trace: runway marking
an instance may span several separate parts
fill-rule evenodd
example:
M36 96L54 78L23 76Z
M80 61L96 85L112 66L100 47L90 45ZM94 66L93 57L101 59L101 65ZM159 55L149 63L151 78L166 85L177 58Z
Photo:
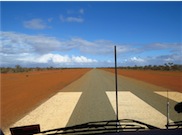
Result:
M136 96L132 93L128 91L120 92L119 90L118 95L118 105L119 119L132 119L141 121L145 123L150 124L154 126L156 126L160 128L165 128L166 120L166 116L161 113L151 106ZM116 113L115 93L116 92L106 92L107 95Z
M63 127L65 127L76 105L82 93L83 92L60 92L42 104L38 107L23 118L12 125L9 127L13 127L22 126L36 124L40 124L41 130L41 131L46 130ZM5 133L6 135L10 135L10 133L8 129Z
M182 102L182 93L173 91L169 91L168 94L168 98L177 102ZM167 97L167 92L156 91L153 93L155 93L164 97Z

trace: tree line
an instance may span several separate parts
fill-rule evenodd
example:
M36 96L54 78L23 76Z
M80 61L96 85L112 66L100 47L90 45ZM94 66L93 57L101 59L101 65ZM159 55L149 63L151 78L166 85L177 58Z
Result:
M120 67L118 68L125 69L131 69L146 70L154 70L169 71L182 71L182 65L180 64L166 63L163 65L152 65L138 66L137 65L133 66Z
M128 69L143 70L153 70L168 71L182 71L182 65L180 64L166 63L163 65L153 65L137 66L138 65L132 66L128 66L123 67L121 66L117 68L119 69ZM26 67L22 67L19 65L14 66L16 67L0 67L0 73L18 73L22 72L37 71L53 70L59 70L68 69L66 68L57 68L50 66L52 67L47 67L43 68L37 67L30 68ZM102 67L105 68L107 67ZM76 67L75 69L77 69Z
M15 65L15 67L0 67L0 73L19 73L23 72L38 71L53 70L62 70L67 68L57 68L50 66L52 67L46 67L44 68L40 67L42 68L38 67L29 68L27 67L23 67L19 65Z

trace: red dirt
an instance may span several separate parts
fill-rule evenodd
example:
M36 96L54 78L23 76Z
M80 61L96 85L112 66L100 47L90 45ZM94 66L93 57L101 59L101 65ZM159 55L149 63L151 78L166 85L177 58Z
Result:
M40 71L24 73L1 74L1 127L2 129L6 128L16 121L24 116L30 111L55 94L67 85L81 77L84 74L90 70L91 69L66 69L62 70Z
M139 80L143 81L156 85L169 89L173 91L177 91L182 92L182 72L178 71L162 71L144 70L134 70L128 69L130 70L124 69L118 69L118 74L121 75L133 78ZM114 73L116 71L113 69L105 69L103 70L109 71Z

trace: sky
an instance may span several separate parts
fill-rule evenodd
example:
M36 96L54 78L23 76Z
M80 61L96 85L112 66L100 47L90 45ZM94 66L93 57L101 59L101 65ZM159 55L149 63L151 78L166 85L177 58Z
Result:
M50 1L44 2L15 2L1 1L1 6L0 55L1 67L13 67L16 65L20 65L24 67L47 67L51 66L56 67L114 67L114 46L117 46L117 60L118 66L129 66L160 65L171 62L175 64L182 64L182 24L181 20L182 16L182 2L125 2L121 1L115 2L82 1L74 2L59 1L51 2Z

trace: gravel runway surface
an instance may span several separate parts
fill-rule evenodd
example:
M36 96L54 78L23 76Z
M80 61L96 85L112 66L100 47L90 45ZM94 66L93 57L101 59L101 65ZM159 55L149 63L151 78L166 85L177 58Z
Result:
M46 130L61 127L68 126L94 121L111 120L116 118L115 113L115 78L114 74L106 71L97 69L93 69L74 82L62 89L54 96L42 104L23 118L10 126L12 127L26 125L36 124L40 124L42 130ZM119 104L119 119L128 118L138 120L158 127L163 128L166 123L166 102L167 100L165 96L166 89L161 87L126 77L118 76ZM170 121L176 121L182 120L182 116L174 111L174 106L178 100L182 99L182 93L177 93L178 97L176 98L174 92L172 93L174 94L169 96L170 106ZM8 134L8 129L5 133Z

